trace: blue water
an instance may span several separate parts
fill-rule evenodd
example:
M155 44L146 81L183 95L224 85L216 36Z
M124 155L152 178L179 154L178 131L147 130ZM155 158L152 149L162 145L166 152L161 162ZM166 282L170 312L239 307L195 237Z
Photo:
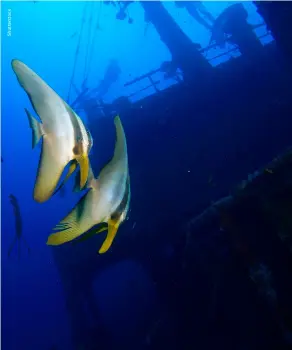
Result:
M158 68L162 62L171 58L168 49L161 41L153 25L144 23L144 12L139 2L131 5L129 11L133 24L115 19L116 11L114 7L105 5L101 2L88 3L78 2L29 2L2 2L1 26L2 32L2 83L1 99L2 105L2 138L1 151L4 162L2 166L2 306L2 349L7 350L40 350L53 349L72 350L70 328L60 276L52 256L51 250L45 243L52 228L71 208L79 196L68 192L65 198L57 196L43 204L34 203L32 194L40 151L39 146L33 151L31 145L31 133L23 107L32 109L28 98L17 82L10 65L11 60L16 58L24 62L42 77L63 98L67 101L83 14L85 19L79 54L77 58L74 84L79 88L84 78L84 72L88 73L88 86L93 88L102 78L110 59L117 59L121 69L121 76L104 97L105 102L110 102L118 97L131 95L144 87L147 82L141 82L128 88L124 87L124 83ZM120 266L106 270L95 282L94 294L101 309L101 314L108 329L117 329L111 336L118 337L135 331L135 325L140 315L155 306L155 291L146 272L140 270L138 265L130 261ZM203 47L208 45L210 38L209 32L198 24L182 9L177 9L172 1L163 4L189 37ZM19 260L16 247L9 259L6 253L14 237L14 216L8 197L11 192L18 198L23 220L23 234L31 249L31 254L27 253L26 248L22 246ZM237 50L218 59L211 59L222 52L221 48L207 54L213 66L241 54ZM138 275L142 285L138 286L138 301L129 296L130 291L126 280ZM216 17L232 2L208 2L204 5ZM243 3L249 14L248 21L253 24L263 23L262 19L256 12L254 5L248 1ZM135 303L136 311L125 317L125 305ZM133 101L154 93L155 89L150 89L144 93L135 95ZM8 11L11 11L11 36L7 36L8 18ZM164 89L177 82L173 81L162 81L159 88ZM274 39L270 35L262 39L263 45ZM266 31L265 25L258 30L258 36ZM71 91L69 102L77 95ZM88 47L93 48L87 56ZM122 329L116 324L123 324ZM97 24L100 28L95 31ZM85 115L80 115L86 120Z

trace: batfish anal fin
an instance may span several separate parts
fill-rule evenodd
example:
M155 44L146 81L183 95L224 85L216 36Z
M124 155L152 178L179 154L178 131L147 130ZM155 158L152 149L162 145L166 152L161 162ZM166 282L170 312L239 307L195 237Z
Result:
M60 245L67 242L71 241L80 236L85 232L92 228L96 223L92 217L86 212L86 202L91 200L90 196L91 194L89 189L89 192L85 193L83 197L79 201L72 211L54 228L54 231L59 231L48 236L47 245Z
M99 254L103 254L107 252L111 246L116 235L119 227L120 223L110 219L108 222L108 233L105 240L102 245L98 252Z

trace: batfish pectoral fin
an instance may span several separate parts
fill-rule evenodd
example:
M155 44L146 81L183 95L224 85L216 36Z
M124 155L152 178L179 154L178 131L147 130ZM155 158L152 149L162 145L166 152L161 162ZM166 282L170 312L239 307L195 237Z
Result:
M82 155L77 157L76 159L80 167L80 189L83 189L86 184L88 176L89 170L89 159L87 154L82 154Z
M77 192L81 191L80 186L80 169L77 170L79 171L77 171L75 176L74 183L73 192Z
M70 163L68 171L66 176L62 182L56 190L54 191L53 195L54 195L59 191L60 191L67 181L72 174L73 174L77 167L77 162L75 160L71 160L73 161L70 161Z
M85 241L97 234L98 234L107 230L108 228L106 224L105 224L102 226L97 228L96 226L91 229L87 232L85 233L79 238L74 242L77 243Z
M108 233L106 238L98 252L100 254L106 253L109 249L110 248L115 237L117 233L120 224L121 223L111 219L108 222Z
M105 226L102 227L98 229L97 230L95 233L96 234L98 234L107 230L108 228Z
M66 182L76 169L77 167L77 162L73 160L73 161L70 162L70 164L68 172L64 180L64 184Z
M32 130L32 148L34 148L38 143L41 138L44 134L42 126L42 124L33 117L29 111L25 108L25 111L27 115L29 122L30 127Z
M96 189L97 187L98 182L94 177L94 175L91 166L89 166L89 170L87 179L86 183L86 187L88 188L92 188L90 187L94 186ZM80 169L77 170L74 182L74 185L73 192L78 192L82 190L80 187ZM93 185L93 181L95 184Z

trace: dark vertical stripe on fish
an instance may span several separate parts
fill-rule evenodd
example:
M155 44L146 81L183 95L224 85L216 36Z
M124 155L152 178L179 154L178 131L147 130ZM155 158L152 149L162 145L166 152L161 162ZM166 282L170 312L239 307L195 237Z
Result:
M79 155L83 153L83 142L82 144L83 138L82 131L76 116L74 114L71 108L65 103L65 107L70 117L71 123L72 121L74 135L75 143L75 147L74 145L73 151L75 155Z
M129 200L130 194L130 183L129 174L127 177L126 183L126 187L124 195L120 203L114 212L111 216L112 221L113 220L116 220L120 218L120 217L123 213L126 207Z

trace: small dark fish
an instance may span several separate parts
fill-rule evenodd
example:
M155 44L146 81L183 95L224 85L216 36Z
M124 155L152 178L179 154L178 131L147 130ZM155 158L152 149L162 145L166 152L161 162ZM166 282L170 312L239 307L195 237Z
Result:
M8 251L8 257L9 257L15 244L17 244L18 256L18 260L20 257L20 242L22 238L22 240L28 251L29 254L30 250L30 249L25 239L22 234L22 221L21 217L20 210L17 198L12 194L9 195L9 196L11 204L12 204L14 212L15 220L15 229L16 231L14 239L12 242Z
M2 157L1 158L1 163L5 162L4 161Z

